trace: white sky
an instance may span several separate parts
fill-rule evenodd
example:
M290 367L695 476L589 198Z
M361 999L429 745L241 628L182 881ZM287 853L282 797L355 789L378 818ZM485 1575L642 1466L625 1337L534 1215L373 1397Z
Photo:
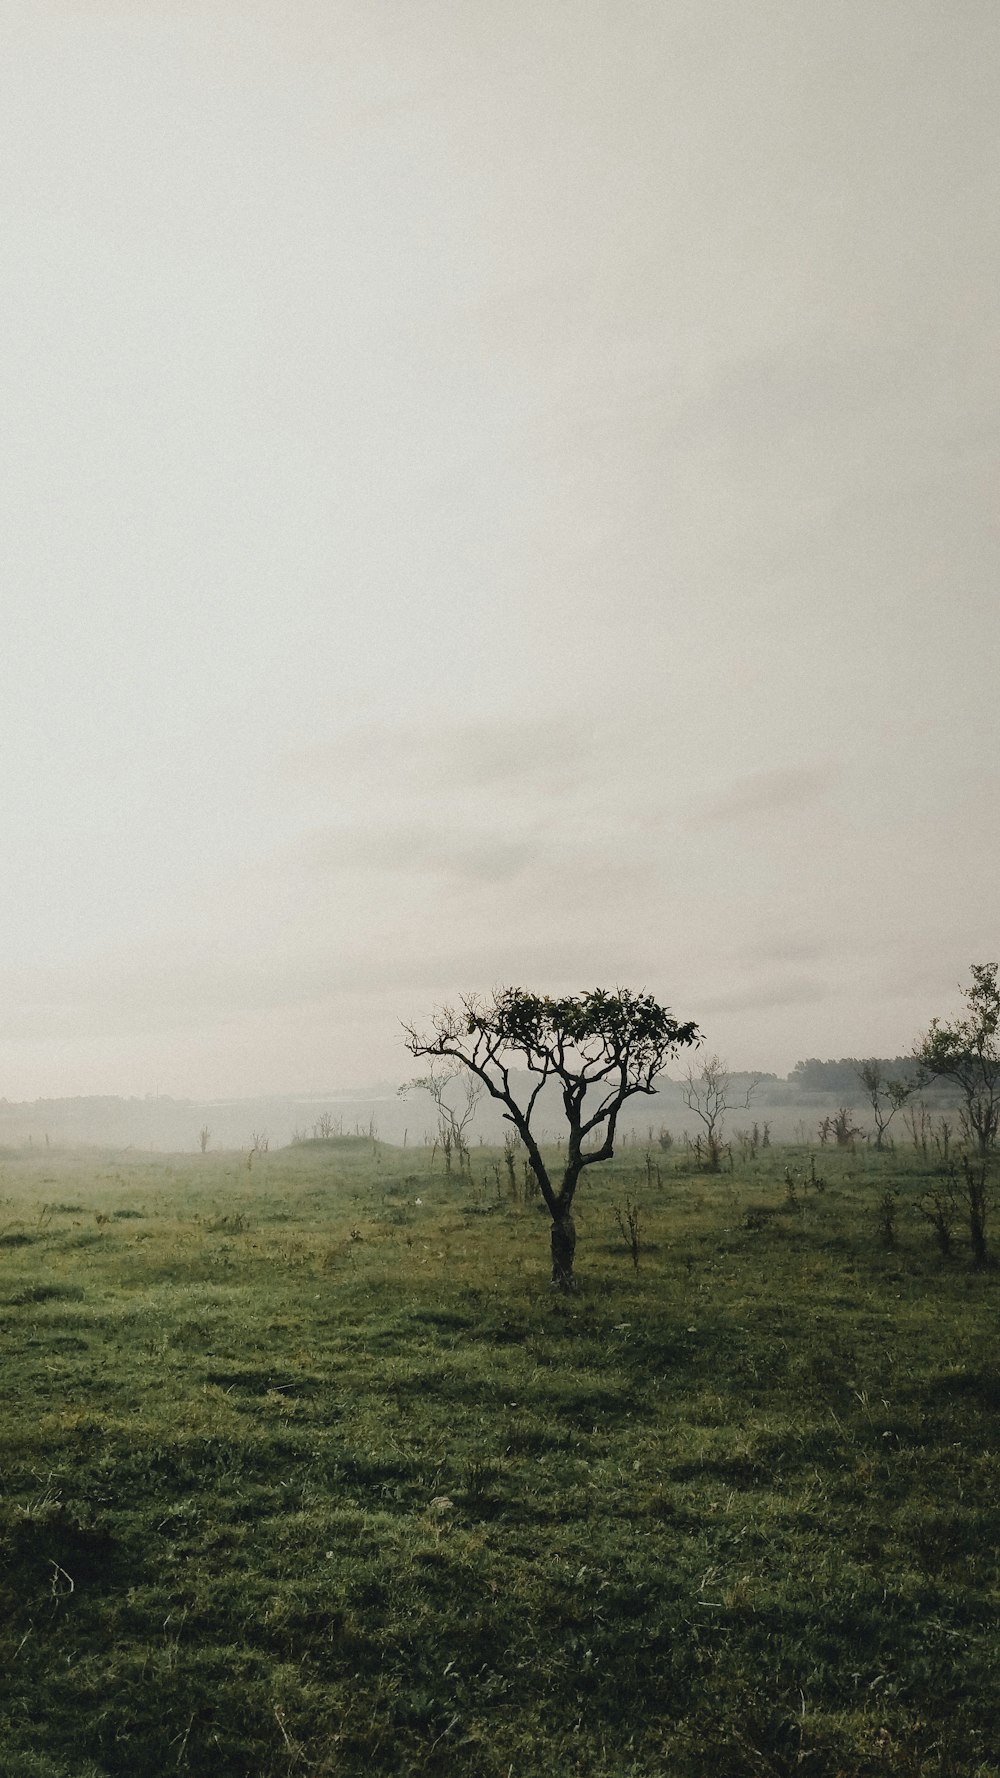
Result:
M446 999L508 981L545 991L622 984L654 991L736 1065L786 1070L801 1056L905 1050L934 1013L952 1012L970 961L996 957L997 810L1000 12L994 0L323 0L0 2L0 762L0 1094L245 1093L320 1088L412 1073L398 1030Z

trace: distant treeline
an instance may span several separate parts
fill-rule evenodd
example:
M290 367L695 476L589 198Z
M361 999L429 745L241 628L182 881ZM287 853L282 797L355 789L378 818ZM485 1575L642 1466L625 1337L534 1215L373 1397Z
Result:
M831 1102L862 1107L869 1097L858 1075L862 1066L874 1061L884 1079L917 1086L918 1066L912 1054L891 1057L844 1057L824 1060L814 1057L799 1061L785 1078L773 1072L734 1070L729 1073L730 1102L735 1103L752 1086L750 1109L783 1107L790 1113L815 1105L827 1105ZM943 1079L925 1082L914 1096L942 1109L958 1102L955 1085ZM668 1099L679 1100L683 1093L683 1081L662 1079L657 1088Z
M804 1091L854 1096L863 1090L859 1078L858 1071L864 1063L874 1061L886 1078L910 1083L916 1080L917 1064L912 1055L889 1058L866 1058L846 1057L823 1060L812 1058L797 1062L788 1076L788 1082Z

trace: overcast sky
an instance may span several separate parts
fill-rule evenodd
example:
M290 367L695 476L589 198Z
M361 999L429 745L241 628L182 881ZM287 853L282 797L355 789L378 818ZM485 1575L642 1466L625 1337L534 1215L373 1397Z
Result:
M998 251L1000 6L980 0L189 0L5 2L0 63L0 796L0 1095L248 1093L347 1086L412 1073L398 1027L457 994L509 982L551 992L616 983L655 992L735 1065L787 1071L800 1056L904 1051L935 1013L951 1013L970 962L998 955Z

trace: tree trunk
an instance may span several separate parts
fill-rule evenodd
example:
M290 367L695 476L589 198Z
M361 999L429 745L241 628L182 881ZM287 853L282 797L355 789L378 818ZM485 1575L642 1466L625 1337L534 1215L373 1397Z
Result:
M573 1267L576 1243L576 1231L572 1215L567 1211L558 1218L553 1220L551 1233L552 1285L566 1291L575 1290Z

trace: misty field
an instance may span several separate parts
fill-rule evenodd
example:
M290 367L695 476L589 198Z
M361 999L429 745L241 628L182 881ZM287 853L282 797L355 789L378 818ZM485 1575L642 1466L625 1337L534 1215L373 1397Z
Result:
M0 1161L0 1316L3 1363L0 1464L1 1778L95 1778L194 1773L253 1778L381 1772L486 1778L789 1775L984 1778L995 1773L1000 1457L996 1454L998 1273L975 1265L960 1221L947 1257L916 1204L942 1184L941 1166L917 1154L764 1149L718 1177L698 1174L691 1154L630 1148L587 1178L579 1199L578 1295L549 1292L547 1221L494 1150L473 1151L474 1180L446 1179L429 1152L342 1138L245 1158L8 1152ZM637 1267L626 1238L632 1206L639 1211Z

